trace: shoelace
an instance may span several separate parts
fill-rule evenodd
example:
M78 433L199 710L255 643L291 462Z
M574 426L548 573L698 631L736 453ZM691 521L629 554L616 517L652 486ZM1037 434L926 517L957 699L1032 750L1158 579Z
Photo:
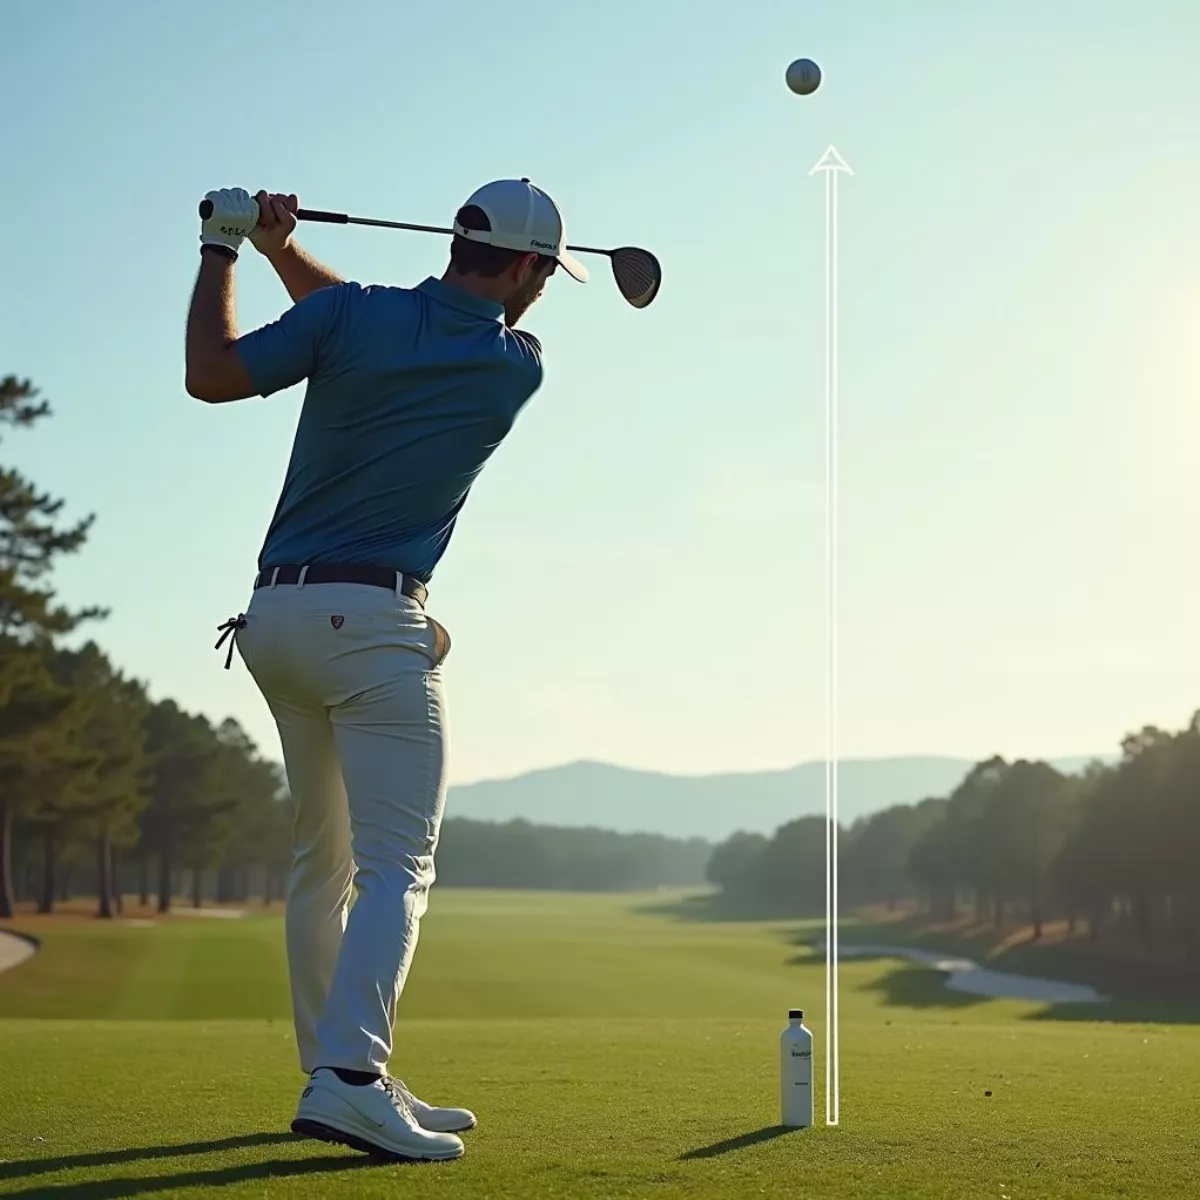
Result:
M217 627L220 636L213 648L218 649L228 640L229 644L225 664L225 669L230 669L232 657L236 642L236 631L246 628L247 622L244 614L239 613L237 617L231 618Z
M385 1075L382 1080L382 1085L397 1108L405 1115L411 1119L415 1120L411 1102L411 1094L402 1081Z

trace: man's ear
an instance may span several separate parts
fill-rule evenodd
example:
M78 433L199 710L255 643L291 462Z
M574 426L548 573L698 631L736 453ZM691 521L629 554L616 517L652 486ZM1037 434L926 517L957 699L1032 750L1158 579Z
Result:
M514 282L522 284L528 280L536 269L539 256L533 252L522 255L513 262L512 275Z

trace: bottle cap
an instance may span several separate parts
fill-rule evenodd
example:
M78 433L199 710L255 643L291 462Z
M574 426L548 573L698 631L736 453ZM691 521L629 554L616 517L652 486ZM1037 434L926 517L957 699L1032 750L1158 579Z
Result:
M804 1015L804 1011L801 1009L789 1009L789 1014L788 1012L789 1019L803 1019Z

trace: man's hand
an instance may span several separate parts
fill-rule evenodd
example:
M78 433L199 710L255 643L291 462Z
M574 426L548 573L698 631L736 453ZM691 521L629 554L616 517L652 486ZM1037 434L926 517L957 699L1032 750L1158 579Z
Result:
M296 213L300 202L295 194L268 193L261 189L254 198L258 208L258 223L249 236L252 244L259 252L268 257L287 249L297 225Z
M207 192L205 199L213 204L210 216L203 220L200 241L202 246L209 245L222 247L236 255L244 239L255 227L259 218L259 205L242 187Z
M254 198L260 214L258 224L249 236L252 244L272 265L294 302L298 303L312 293L323 288L342 284L344 280L335 272L319 263L299 245L294 236L298 221L296 215L300 207L296 194L269 193L261 189Z

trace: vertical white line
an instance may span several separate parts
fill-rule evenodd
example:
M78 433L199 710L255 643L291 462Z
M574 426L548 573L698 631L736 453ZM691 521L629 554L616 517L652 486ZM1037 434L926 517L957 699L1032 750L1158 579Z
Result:
M854 173L831 144L809 174L824 172L826 177L825 332L825 451L826 689L826 988L825 1071L826 1125L838 1125L840 1115L839 924L839 792L838 695L839 651L838 609L839 605L838 562L839 454L838 295L838 175Z
M835 1022L833 947L834 908L833 877L834 743L833 704L834 675L833 538L833 506L832 501L834 478L833 427L833 291L834 171L825 171L825 177L825 432L825 576L826 580L825 645L825 698L826 720L825 740L826 836L825 1097L826 1125L832 1124L834 1081L834 1030Z
M827 1125L838 1125L840 1105L840 1065L839 928L839 750L838 727L839 684L839 441L838 306L839 294L838 245L838 171L829 171L831 189L830 220L830 284L829 351L831 379L829 413L830 471L829 522L830 690L829 701L832 853L830 863L832 914L829 936L832 946L832 1002L830 1011L832 1036L832 1072L831 1113L827 1118Z

